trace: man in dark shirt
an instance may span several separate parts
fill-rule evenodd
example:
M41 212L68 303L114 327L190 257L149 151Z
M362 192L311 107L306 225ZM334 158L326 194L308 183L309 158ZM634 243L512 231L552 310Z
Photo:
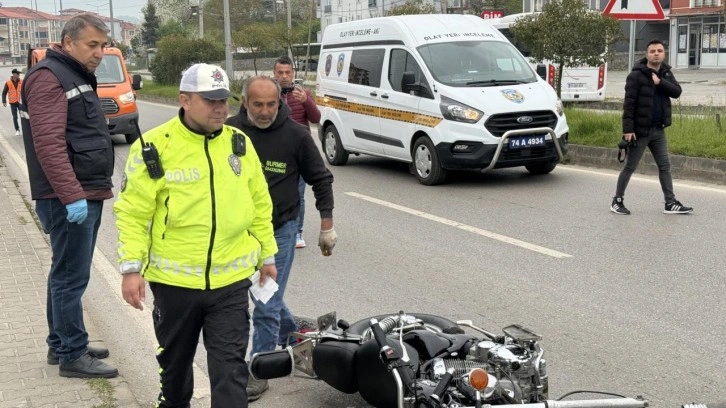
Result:
M289 333L297 330L293 316L283 301L284 293L294 257L299 206L298 181L300 177L312 187L316 200L316 207L320 213L321 223L319 245L324 256L330 256L338 238L333 226L332 212L334 205L332 184L333 176L325 166L324 162L307 129L289 118L290 107L280 101L280 86L273 78L262 76L249 78L244 91L244 104L238 114L228 119L227 123L245 132L250 138L263 166L273 204L272 220L278 249L275 259L279 289L267 303L254 300L253 324L254 330L251 354L274 350L278 344L285 344ZM248 384L248 399L253 402L268 388L267 380L255 380L251 378Z

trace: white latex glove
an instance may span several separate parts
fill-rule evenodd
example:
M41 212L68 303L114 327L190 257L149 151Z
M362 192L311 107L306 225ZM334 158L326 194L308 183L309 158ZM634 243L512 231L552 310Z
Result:
M329 256L332 254L332 250L335 246L337 241L337 235L333 227L332 229L326 230L321 230L319 237L319 242L318 244L320 248L323 256Z

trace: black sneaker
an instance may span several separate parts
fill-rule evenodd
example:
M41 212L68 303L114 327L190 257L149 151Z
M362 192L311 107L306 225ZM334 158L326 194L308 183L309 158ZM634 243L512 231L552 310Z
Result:
M261 380L255 379L250 376L248 379L247 390L248 398L248 402L255 401L260 398L263 393L268 390L269 386L268 385L268 380Z
M675 202L665 204L664 214L689 214L693 212L693 208L682 205L679 201L673 201Z
M99 359L105 359L110 355L109 350L103 347L96 347L89 345L87 348L87 352L93 357ZM47 364L52 365L59 365L59 358L57 357L55 349L49 348L47 355Z
M92 356L87 352L78 359L70 363L60 364L59 369L59 375L62 377L77 378L115 378L118 374L118 370L111 366Z
M611 212L622 215L630 215L631 212L624 206L623 199L622 197L613 197L612 203L610 209Z

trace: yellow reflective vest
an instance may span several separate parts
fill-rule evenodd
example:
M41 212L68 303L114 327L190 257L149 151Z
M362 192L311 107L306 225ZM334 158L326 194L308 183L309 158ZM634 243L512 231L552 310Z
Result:
M213 289L223 287L247 278L269 257L273 257L277 250L271 219L272 203L260 161L248 137L235 128L225 125L220 134L212 138L191 132L178 117L142 135L145 142L154 144L159 152L161 164L166 176L156 180L150 177L142 156L140 140L131 146L125 169L120 193L114 206L119 234L119 261L121 269L141 271L146 280L180 287L196 289ZM240 157L232 153L232 132L239 132L245 137L246 153Z

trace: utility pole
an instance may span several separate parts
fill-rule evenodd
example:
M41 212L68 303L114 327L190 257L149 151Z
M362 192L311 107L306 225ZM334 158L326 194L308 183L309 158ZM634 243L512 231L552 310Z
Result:
M288 30L287 36L290 43L291 45L292 41L292 36L291 15L291 0L286 0L287 16L287 32ZM288 56L292 61L293 57L292 53L292 49L290 46L288 49Z
M199 39L203 39L204 34L203 25L203 0L199 0L198 10L199 18Z
M115 44L116 39L115 35L113 11L113 5L112 0L109 0L110 13L111 27L111 34L112 42L114 42Z
M224 35L225 57L225 62L227 74L230 81L234 81L234 70L232 54L232 44L231 35L229 5L229 0L223 0L223 9L224 15L223 19L224 23Z

